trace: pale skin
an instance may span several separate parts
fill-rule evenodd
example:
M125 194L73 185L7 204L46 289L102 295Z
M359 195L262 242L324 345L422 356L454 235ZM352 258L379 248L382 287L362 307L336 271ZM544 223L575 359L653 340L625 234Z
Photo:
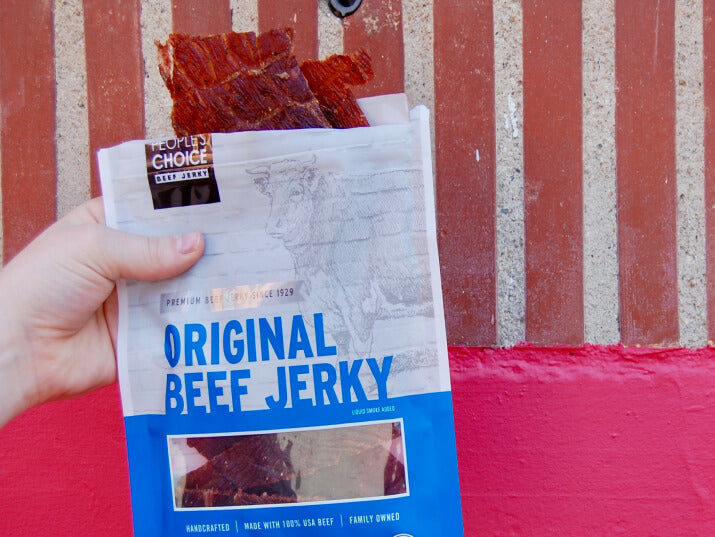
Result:
M78 396L114 382L116 378L115 354L117 329L116 281L122 278L150 281L165 279L185 272L202 256L205 244L201 233L164 237L147 237L123 232L106 227L101 198L95 198L79 207L48 228L0 271L0 427L29 408L48 401Z

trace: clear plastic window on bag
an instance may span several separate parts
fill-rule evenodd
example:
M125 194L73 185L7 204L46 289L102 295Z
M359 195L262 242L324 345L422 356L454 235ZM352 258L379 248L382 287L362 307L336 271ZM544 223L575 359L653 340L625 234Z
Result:
M228 507L342 501L400 495L409 492L401 421L341 427L226 436L170 437L168 441L176 509Z

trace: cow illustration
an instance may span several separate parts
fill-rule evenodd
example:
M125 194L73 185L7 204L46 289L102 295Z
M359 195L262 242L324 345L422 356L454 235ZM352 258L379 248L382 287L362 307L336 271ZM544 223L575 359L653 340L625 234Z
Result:
M374 174L323 173L313 158L306 161L288 159L248 170L259 190L271 200L265 232L282 241L291 256L297 279L305 282L304 292L309 301L325 312L326 330L343 350L363 356L370 354L374 322L380 318L392 318L417 314L432 315L432 303L424 229L421 190L413 187L420 171L404 170L387 171Z

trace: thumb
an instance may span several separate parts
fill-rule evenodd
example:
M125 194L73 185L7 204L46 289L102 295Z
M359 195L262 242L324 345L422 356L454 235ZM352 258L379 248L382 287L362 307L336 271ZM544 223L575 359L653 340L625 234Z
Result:
M153 281L172 277L183 273L196 263L203 253L205 246L203 234L196 232L174 236L151 237L105 228L108 234L106 240L102 240L102 271L104 276L113 280L121 278L149 281Z

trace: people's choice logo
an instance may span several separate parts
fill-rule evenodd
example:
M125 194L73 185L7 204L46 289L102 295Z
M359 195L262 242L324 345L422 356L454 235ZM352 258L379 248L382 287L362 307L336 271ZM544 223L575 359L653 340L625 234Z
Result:
M180 138L160 140L145 144L147 175L155 209L161 209L221 202L214 172L213 160L212 139L209 133Z

